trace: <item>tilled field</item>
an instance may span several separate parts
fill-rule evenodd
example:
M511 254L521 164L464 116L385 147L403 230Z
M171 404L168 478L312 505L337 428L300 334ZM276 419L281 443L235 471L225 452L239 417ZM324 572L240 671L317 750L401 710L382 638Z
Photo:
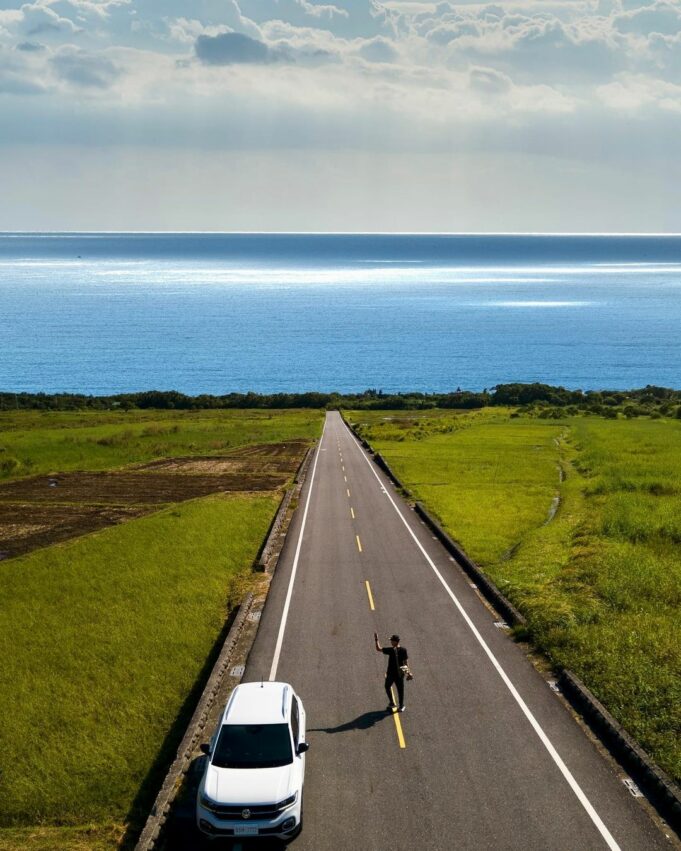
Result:
M0 485L0 558L9 558L151 512L165 505L222 492L246 492L275 490L285 485L297 468L308 445L303 441L291 441L286 443L249 446L222 456L201 456L164 459L121 471L99 472L76 472L27 478Z

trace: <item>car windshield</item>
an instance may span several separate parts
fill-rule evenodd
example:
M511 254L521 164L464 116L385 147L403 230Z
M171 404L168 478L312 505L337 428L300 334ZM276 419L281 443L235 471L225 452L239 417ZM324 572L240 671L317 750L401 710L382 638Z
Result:
M289 729L287 724L248 725L223 724L212 758L212 765L222 768L262 768L283 766L291 763L293 758Z

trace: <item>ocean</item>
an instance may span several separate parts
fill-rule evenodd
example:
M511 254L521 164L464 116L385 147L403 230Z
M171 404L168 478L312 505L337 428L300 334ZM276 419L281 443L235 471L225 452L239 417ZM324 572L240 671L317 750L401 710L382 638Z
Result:
M152 389L197 393L382 390L440 392L456 389L482 390L500 383L538 381L580 389L626 389L652 384L681 388L681 236L338 235L234 234L0 234L0 391L107 394Z

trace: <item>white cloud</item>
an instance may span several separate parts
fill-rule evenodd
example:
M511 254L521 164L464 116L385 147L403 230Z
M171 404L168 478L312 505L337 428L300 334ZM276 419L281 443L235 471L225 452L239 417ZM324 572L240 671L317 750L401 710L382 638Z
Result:
M65 46L56 51L49 61L59 78L78 87L89 89L108 89L121 74L121 68L104 54L95 54L69 46Z
M297 4L306 14L316 18L322 18L326 17L331 19L335 16L349 18L349 12L345 9L340 8L337 6L325 4L319 4L305 0L294 0Z
M506 75L494 69L476 66L472 66L469 70L469 84L472 89L487 94L501 94L509 92L513 86L511 79Z
M632 33L644 36L648 36L653 33L668 35L677 35L681 30L681 6L677 3L665 2L655 2L642 8L636 8L614 17L613 23L616 30L623 33Z
M453 156L484 150L496 158L523 151L528 155L605 163L645 146L648 135L660 140L654 154L664 161L680 131L681 35L679 5L663 0L578 0L571 2L392 4L391 8L366 0L335 0L325 3L308 0L164 0L162 6L155 0L38 0L0 11L0 89L6 121L4 144L58 141L62 144L117 145L134 144L181 149L334 151L343 148L369 152Z

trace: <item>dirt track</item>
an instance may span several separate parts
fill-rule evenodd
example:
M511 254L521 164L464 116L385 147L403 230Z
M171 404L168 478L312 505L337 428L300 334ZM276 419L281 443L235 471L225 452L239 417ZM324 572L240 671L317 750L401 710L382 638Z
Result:
M0 485L0 558L9 558L151 512L165 505L221 492L271 491L283 487L295 472L308 445L305 441L291 441L286 443L249 446L221 456L201 456L164 459L120 471L106 472L74 472L27 478Z

